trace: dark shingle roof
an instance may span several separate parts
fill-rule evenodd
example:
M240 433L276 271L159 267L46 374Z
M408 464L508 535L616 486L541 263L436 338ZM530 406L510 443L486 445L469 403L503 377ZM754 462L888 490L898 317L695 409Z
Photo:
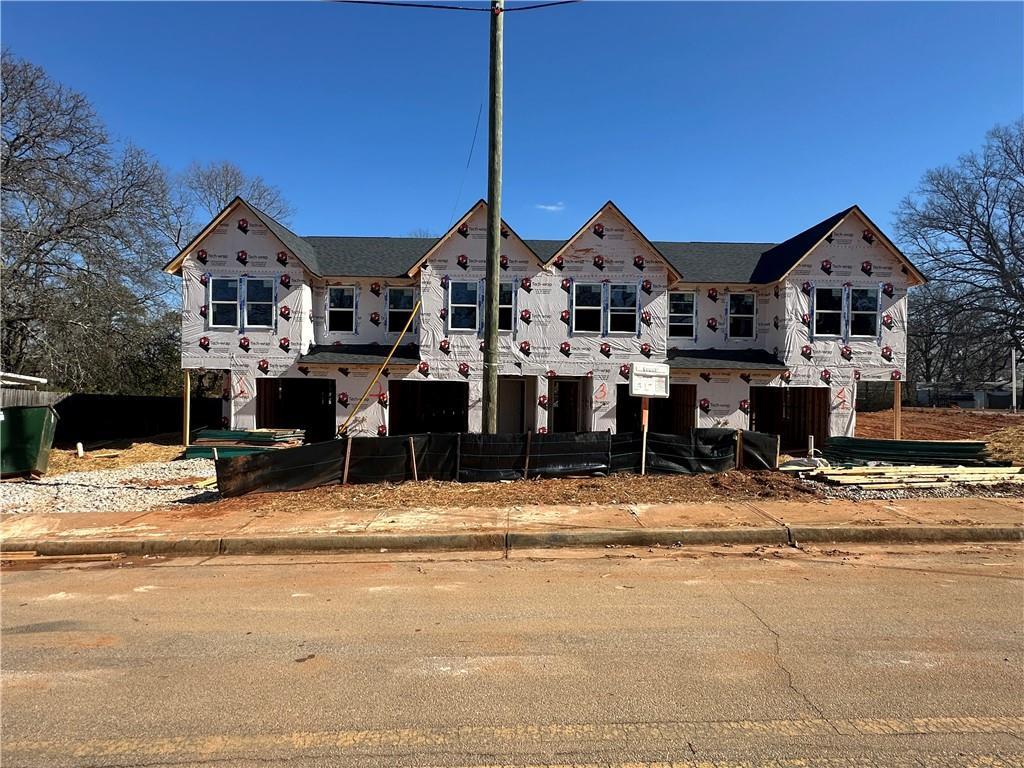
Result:
M774 282L784 275L853 210L855 205L841 211L766 251L759 260L750 278L750 282L767 283Z
M308 236L301 238L316 250L318 263L320 267L319 274L329 276L359 276L394 277L403 276L416 261L426 253L438 238L400 237L344 237Z
M710 349L688 350L673 350L669 349L667 357L669 368L684 369L737 369L756 370L760 369L783 370L787 368L777 357L765 350L752 349L748 350L724 350Z
M673 242L653 242L653 244L664 257L683 275L683 279L688 282L748 283L763 253L774 246L770 243Z
M852 210L853 205L779 244L765 243L681 242L660 241L651 243L683 277L686 282L705 283L753 283L768 284L777 281ZM402 237L349 237L315 236L299 237L264 213L256 211L268 227L307 267L320 276L343 277L402 277L437 242L438 238ZM565 243L559 240L525 240L526 245L545 263Z
M297 358L300 364L367 365L379 365L384 362L390 349L390 345L372 344L339 344L337 345L315 345L305 354ZM417 365L420 361L419 348L416 344L399 345L388 365Z

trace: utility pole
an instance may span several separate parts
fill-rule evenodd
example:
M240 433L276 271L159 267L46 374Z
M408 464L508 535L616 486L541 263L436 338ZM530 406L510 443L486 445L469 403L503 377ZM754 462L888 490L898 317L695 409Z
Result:
M503 57L503 28L504 0L491 0L489 88L490 92L487 221L487 251L485 293L483 421L482 432L492 434L497 432L498 380L498 315L501 233Z
M1016 347L1015 345L1016 339L1011 339L1011 408L1013 413L1018 413L1017 388L1017 376L1016 353Z

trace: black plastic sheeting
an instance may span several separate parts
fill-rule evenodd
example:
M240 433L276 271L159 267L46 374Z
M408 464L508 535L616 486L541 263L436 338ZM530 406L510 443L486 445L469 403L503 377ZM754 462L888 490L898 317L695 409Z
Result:
M416 478L470 482L490 482L535 477L557 477L641 471L642 433L591 432L542 434L506 433L493 435L436 433L378 438L351 438L348 483L400 482L414 479L413 458L415 454ZM341 439L316 444L217 460L218 486L223 496L235 496L254 491L298 490L343 482L347 440ZM681 435L648 433L646 470L650 473L694 474L726 471L736 467L737 432L731 429L709 428L692 430ZM745 468L772 469L777 455L778 436L744 431L743 452Z
M591 432L589 433L551 433L534 435L530 447L528 476L533 477L557 477L571 475L608 475L611 471L611 432Z
M472 434L466 432L460 436L457 478L460 482L481 482L519 479L523 477L525 466L527 437L525 433ZM533 435L534 440L539 436Z
M770 470L778 468L779 444L779 435L758 432L744 431L742 435L742 468L752 470Z
M217 459L216 466L218 488L222 496L229 497L242 495L249 492L294 491L326 485L341 483L345 448L345 441L335 440L290 448Z

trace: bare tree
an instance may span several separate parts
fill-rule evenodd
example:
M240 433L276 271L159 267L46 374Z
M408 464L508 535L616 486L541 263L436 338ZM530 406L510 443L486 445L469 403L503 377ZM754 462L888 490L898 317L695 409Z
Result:
M419 228L414 228L408 232L407 237L416 238L422 238L426 239L431 238L436 238L439 236L426 228L421 227Z
M194 163L182 174L182 184L187 193L191 195L195 203L208 218L212 218L238 195L254 206L282 223L287 223L294 211L278 187L268 184L261 176L248 176L238 165L225 161L204 164Z
M917 365L923 375L976 383L1002 368L1011 342L1024 354L1024 119L1010 125L997 127L990 131L981 150L962 155L955 164L927 171L917 191L903 200L897 212L896 235L905 251L935 284L935 290L914 292L914 311L919 318L910 341L911 365ZM934 351L946 360L939 368L935 368L938 359L923 357L925 349Z
M4 305L0 334L0 362L5 370L44 375L64 388L117 390L129 359L118 351L135 351L151 319L165 314L164 297L173 286L159 270L169 251L159 225L166 213L168 185L162 168L141 149L113 142L85 97L51 80L41 68L4 52L0 74L0 104L2 123L0 236L3 242Z

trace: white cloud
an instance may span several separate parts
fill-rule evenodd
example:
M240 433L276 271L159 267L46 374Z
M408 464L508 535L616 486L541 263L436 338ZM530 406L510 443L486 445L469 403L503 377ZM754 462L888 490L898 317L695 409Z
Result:
M559 212L563 211L566 206L562 201L552 204L536 204L535 208L546 211L551 212Z

